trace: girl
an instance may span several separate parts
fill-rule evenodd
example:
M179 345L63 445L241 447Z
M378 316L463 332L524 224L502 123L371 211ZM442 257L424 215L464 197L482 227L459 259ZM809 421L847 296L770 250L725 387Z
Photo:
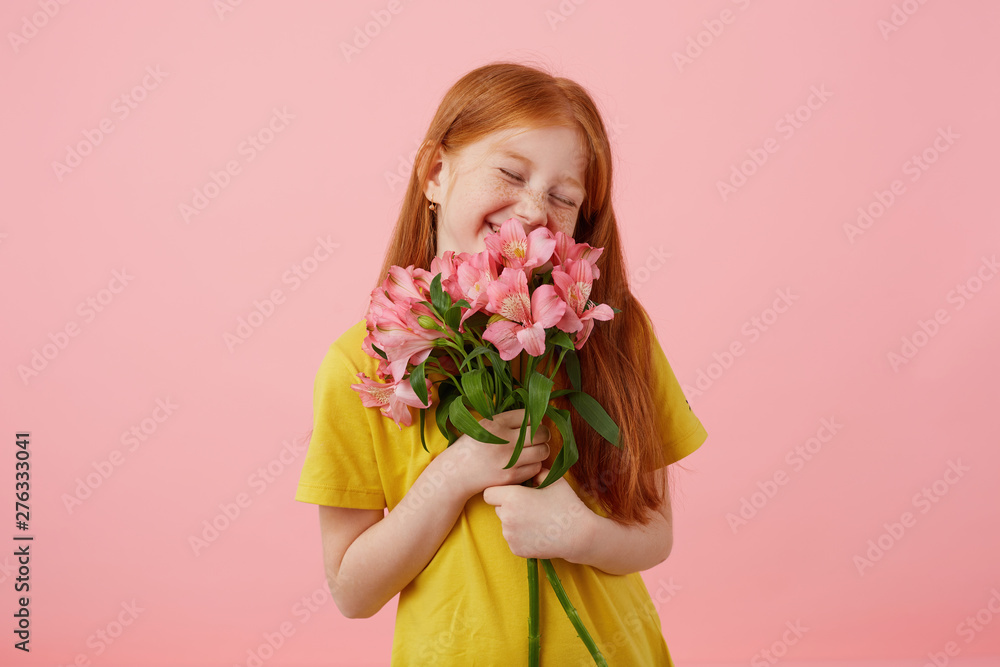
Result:
M605 127L592 99L578 84L521 64L493 63L466 74L446 93L417 155L403 204L376 287L394 265L430 268L431 260L447 251L476 253L485 249L484 238L515 217L527 233L542 225L603 249L591 300L620 308L611 321L598 322L579 354L583 389L597 400L620 427L620 449L607 443L571 410L580 458L563 479L541 490L519 485L543 480L562 444L559 432L546 417L512 469L502 469L512 454L524 412L514 409L479 423L510 444L486 444L462 435L450 448L428 411L425 433L429 453L422 448L418 421L402 429L376 409L364 408L352 385L361 371L374 379L377 362L362 351L367 321L359 321L332 344L316 375L313 430L296 496L299 501L318 504L326 575L336 605L347 618L369 618L399 593L391 665L526 665L528 599L526 557L550 558L573 604L610 665L672 665L655 605L639 573L666 560L673 542L667 466L696 450L708 435L690 408L656 338L649 316L630 291L619 228L611 202L612 160ZM542 573L539 581L542 665L594 664ZM570 386L564 371L559 370L555 389Z

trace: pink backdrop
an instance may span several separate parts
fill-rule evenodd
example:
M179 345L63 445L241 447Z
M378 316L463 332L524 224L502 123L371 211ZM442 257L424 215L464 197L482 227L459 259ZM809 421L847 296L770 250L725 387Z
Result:
M0 226L3 332L0 591L0 663L20 665L378 665L388 664L395 602L369 620L345 620L325 591L316 507L292 501L311 419L313 377L330 341L360 318L404 189L411 156L444 92L464 72L494 59L533 60L583 83L599 103L616 148L616 200L637 293L653 314L663 346L710 438L685 464L675 496L675 549L666 563L644 573L677 664L899 664L1000 664L1000 545L996 429L1000 282L997 186L1000 5L992 2L725 0L680 3L540 2L212 2L130 3L18 0L3 3L3 219ZM14 536L30 534L30 654L14 650L17 565ZM14 527L15 433L30 431L30 527Z

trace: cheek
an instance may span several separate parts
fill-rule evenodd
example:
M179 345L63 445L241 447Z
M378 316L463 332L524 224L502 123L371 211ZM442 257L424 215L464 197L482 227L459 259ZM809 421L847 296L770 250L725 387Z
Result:
M555 210L552 214L554 221L552 232L560 231L568 236L572 236L575 231L575 224L578 214L576 210L564 210Z

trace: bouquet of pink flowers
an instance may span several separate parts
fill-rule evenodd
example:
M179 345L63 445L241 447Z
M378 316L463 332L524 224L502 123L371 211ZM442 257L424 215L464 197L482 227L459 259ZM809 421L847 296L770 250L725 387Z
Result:
M352 385L366 407L377 407L400 427L412 425L411 407L419 409L421 439L425 450L425 410L430 407L431 373L440 376L435 421L450 446L462 433L485 443L508 444L481 426L469 409L488 419L507 410L525 408L524 419L508 469L518 461L529 422L532 436L545 415L549 417L562 434L562 446L541 488L559 479L579 459L568 411L550 405L550 400L563 395L591 427L617 447L619 428L597 401L580 389L580 370L576 352L589 338L596 320L610 320L618 310L589 300L594 280L600 277L596 262L604 250L541 227L526 235L520 223L512 217L484 241L488 249L477 254L446 252L432 261L431 269L391 267L385 281L372 292L363 350L378 361L377 380L359 373L360 383ZM543 559L546 575L597 664L606 663L570 603L548 559ZM529 664L538 665L537 559L529 559ZM556 374L564 361L572 388L552 391ZM527 353L527 368L515 379L508 362L522 356Z

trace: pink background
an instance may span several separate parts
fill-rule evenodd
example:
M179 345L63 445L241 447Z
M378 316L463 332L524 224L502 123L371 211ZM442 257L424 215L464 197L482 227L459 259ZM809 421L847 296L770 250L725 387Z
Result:
M325 591L316 507L292 501L311 421L313 377L331 340L361 317L401 198L411 155L444 92L463 73L494 59L534 60L582 83L599 103L616 150L616 201L637 293L654 317L661 342L710 438L684 465L674 497L675 548L667 562L642 574L657 601L667 642L678 664L769 664L760 652L773 649L783 664L923 665L934 655L950 664L1000 665L1000 547L996 427L1000 282L989 262L1000 250L997 193L1000 5L992 2L725 0L680 3L540 2L471 3L389 2L244 2L221 14L209 0L154 3L13 1L2 4L3 219L0 225L3 332L0 590L0 664L63 666L82 656L96 665L246 665L270 635L278 649L262 651L266 665L386 665L396 603L369 620L345 620ZM12 649L14 433L31 432L31 654ZM245 341L226 345L257 302L268 313ZM189 540L213 521L224 528L195 552ZM367 27L374 36L348 59L341 49ZM180 205L194 206L196 190L212 198L186 221ZM110 645L96 639L99 630L118 634L118 617L130 622ZM877 215L851 236L861 206ZM796 621L807 630L792 644L781 637ZM733 177L739 186L723 198L717 184ZM59 174L70 149L86 153ZM90 496L67 508L80 483ZM37 351L39 373L22 378ZM771 310L782 289L792 304ZM979 631L960 624L979 614Z

